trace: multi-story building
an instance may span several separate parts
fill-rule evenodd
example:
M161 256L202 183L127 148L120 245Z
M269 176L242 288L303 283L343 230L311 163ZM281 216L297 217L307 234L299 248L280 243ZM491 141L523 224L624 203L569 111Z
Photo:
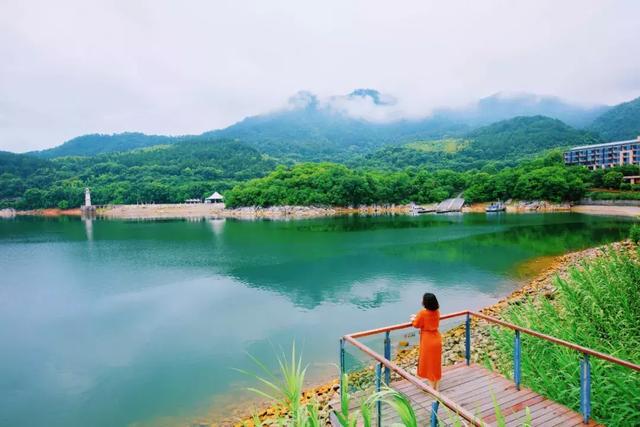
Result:
M637 139L624 141L613 142L575 147L564 153L564 160L566 165L580 165L588 167L590 169L606 168L628 164L640 165L640 135Z

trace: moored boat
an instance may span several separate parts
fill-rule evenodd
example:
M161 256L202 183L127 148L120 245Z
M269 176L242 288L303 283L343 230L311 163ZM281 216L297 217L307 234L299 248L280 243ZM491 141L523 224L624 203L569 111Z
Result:
M506 206L504 203L500 202L494 202L487 206L485 210L488 213L498 212L502 212L506 211Z

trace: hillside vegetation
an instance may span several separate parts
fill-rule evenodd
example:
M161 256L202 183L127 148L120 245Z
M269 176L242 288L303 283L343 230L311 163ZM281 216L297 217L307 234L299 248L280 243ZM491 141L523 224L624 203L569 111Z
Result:
M102 154L94 157L65 157L49 161L33 160L44 165L23 176L4 171L0 176L0 199L8 200L20 198L13 206L24 208L58 207L63 208L80 206L83 200L83 193L86 186L92 188L92 197L95 204L126 204L142 202L152 203L181 202L188 198L200 198L210 195L214 190L225 191L241 181L265 175L275 167L276 163L248 146L232 141L214 141L203 139L195 139L168 146L157 146L121 153ZM30 156L20 156L31 160Z
M614 141L634 139L640 135L640 97L631 101L620 104L610 109L595 120L590 127L591 130L600 134L605 141Z
M86 135L74 138L59 146L49 149L31 153L36 156L44 158L53 158L69 156L94 156L100 154L112 152L120 152L157 145L173 143L183 141L187 137L175 137L155 135L148 135L140 133L128 132L110 135L102 134L96 134Z
M479 169L487 165L496 167L513 166L523 160L528 159L553 148L566 148L577 145L586 145L600 142L599 138L591 133L575 129L558 120L541 116L518 117L489 125L466 134L463 139L447 139L438 141L414 143L398 146L385 147L371 154L352 160L349 164L373 168L394 169L410 166L430 166L434 168L446 168L460 171L472 169Z
M239 184L226 194L226 202L229 207L250 206L298 205L321 205L354 206L365 204L397 204L413 202L424 203L439 202L464 190L464 197L470 202L514 198L520 199L577 200L583 196L590 183L591 173L584 168L563 166L561 154L555 153L544 158L526 162L515 168L505 168L498 172L489 173L475 170L464 172L441 170L433 172L426 168L413 168L402 171L388 172L357 170L330 163L311 163L299 164L289 168L281 167L265 177Z

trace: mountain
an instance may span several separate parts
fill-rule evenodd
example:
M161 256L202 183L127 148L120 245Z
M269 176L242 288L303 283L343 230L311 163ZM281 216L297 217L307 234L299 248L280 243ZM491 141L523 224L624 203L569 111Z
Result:
M66 142L59 146L49 149L30 153L39 157L46 158L52 158L68 156L94 156L100 154L111 152L119 152L157 145L175 143L185 137L175 137L156 135L147 135L142 133L130 132L122 133L109 135L105 134L94 134L86 135L74 138Z
M592 123L589 129L600 134L605 141L616 141L634 139L640 135L640 96L634 100L617 105L601 115Z
M394 103L391 98L371 89L359 89L344 97L330 99L328 103L322 103L313 93L301 92L289 100L288 108L272 113L249 117L227 128L205 133L204 135L219 138L240 140L263 152L275 156L289 158L295 160L334 160L377 148L387 144L396 144L418 139L442 137L448 135L455 135L468 130L466 125L443 118L430 117L419 120L373 121L350 114L349 108L362 105L363 101L380 108L386 108Z
M436 115L445 117L454 121L464 122L471 126L484 125L519 116L533 116L540 115L558 119L572 126L581 128L586 126L610 107L601 105L593 106L581 106L568 103L557 97L522 93L499 92L488 97L483 98L473 105L457 109L442 109L437 111Z
M0 175L5 174L10 174L19 177L26 177L39 169L51 166L50 162L27 154L18 154L4 151L0 151Z
M591 144L601 142L597 135L571 127L559 120L542 116L513 118L488 125L467 133L460 138L441 140L416 142L394 147L385 147L375 152L354 160L350 164L354 166L358 165L373 168L398 169L410 166L429 166L433 168L448 168L458 170L466 170L480 168L489 163L497 163L505 165L513 165L522 160L533 157L548 150L573 146Z
M482 99L468 107L456 109L438 109L430 116L418 119L408 119L393 97L370 88L361 88L346 94L320 99L310 92L302 91L290 98L286 107L276 111L246 118L226 128L206 132L200 136L207 138L238 140L268 155L294 161L345 161L353 157L372 152L386 145L400 145L414 141L459 137L478 127L517 116L543 115L562 120L574 126L584 126L608 107L583 107L570 104L558 98L528 94L515 94L499 93ZM87 135L72 139L57 147L32 153L40 157L51 158L67 156L91 156L103 153L124 151L157 145L172 144L192 137L173 137L129 132L110 135Z

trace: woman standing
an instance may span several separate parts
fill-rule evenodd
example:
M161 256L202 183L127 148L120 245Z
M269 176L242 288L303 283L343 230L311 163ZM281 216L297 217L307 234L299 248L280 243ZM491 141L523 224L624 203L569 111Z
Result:
M439 385L441 377L442 341L438 328L440 319L439 304L435 294L425 292L422 303L425 308L416 314L411 316L412 323L414 327L420 329L420 350L418 364L417 375L422 378L426 378L435 390L439 390Z

